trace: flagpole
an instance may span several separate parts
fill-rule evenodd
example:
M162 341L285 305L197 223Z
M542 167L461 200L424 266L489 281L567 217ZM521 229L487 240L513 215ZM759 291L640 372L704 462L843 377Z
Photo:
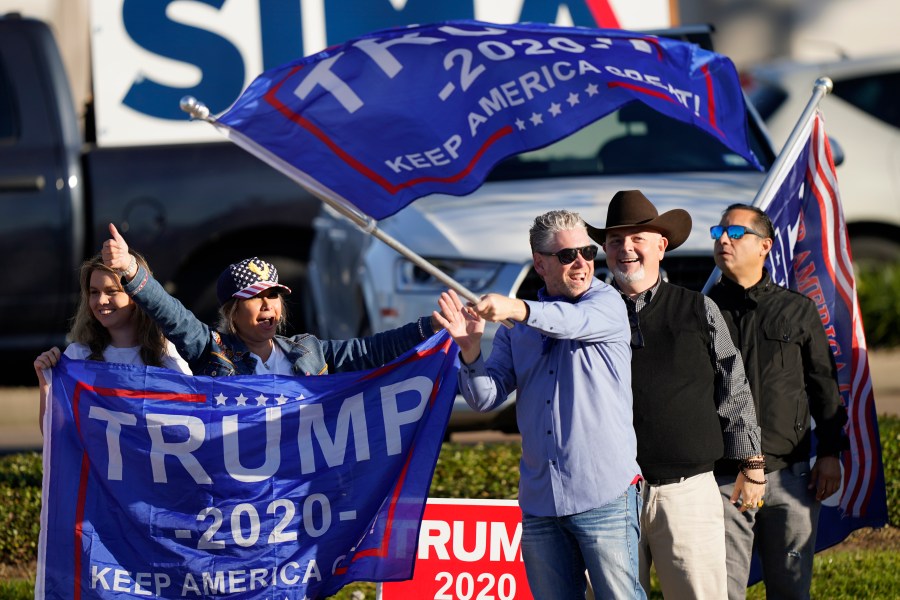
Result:
M771 200L771 192L776 182L780 181L786 169L790 168L791 164L789 157L795 152L797 145L805 140L803 134L807 124L811 119L822 98L833 90L833 81L827 77L821 77L814 82L812 95L805 108L763 182L754 199L751 206L765 210ZM719 279L722 271L716 265L703 288L702 293L707 294Z
M180 102L181 109L196 120L201 120L211 124L221 133L233 142L283 173L323 202L329 205L364 233L370 234L390 247L448 287L454 290L470 302L476 303L481 299L476 294L410 249L394 237L380 229L376 220L362 213L350 202L329 188L287 164L283 160L240 133L220 123L210 115L208 107L194 97L186 96ZM500 322L509 329L514 325L509 319Z

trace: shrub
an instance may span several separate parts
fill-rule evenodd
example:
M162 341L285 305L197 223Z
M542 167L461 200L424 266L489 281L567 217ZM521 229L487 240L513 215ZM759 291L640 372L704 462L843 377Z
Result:
M40 525L41 455L36 453L27 453L0 457L0 563L14 565L26 564L34 560L37 553L37 542Z
M521 452L519 444L501 443L465 445L444 443L436 468L429 495L433 497L485 499L514 499L518 498L519 462Z
M878 421L882 448L882 456L886 486L888 517L890 524L896 527L900 527L900 419L891 417L881 416Z
M42 454L35 452L22 453L0 456L0 486L19 487L33 487L40 488L42 481Z
M869 347L892 347L900 345L900 262L881 266L864 266L856 274L857 291L867 343Z

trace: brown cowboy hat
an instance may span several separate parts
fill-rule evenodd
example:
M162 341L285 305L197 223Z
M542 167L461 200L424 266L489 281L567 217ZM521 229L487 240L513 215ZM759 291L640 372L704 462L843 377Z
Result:
M604 229L595 228L588 224L587 228L589 236L600 244L604 244L607 232L620 229L636 227L644 227L661 233L668 241L667 250L672 250L684 243L690 234L692 223L690 215L684 209L673 209L660 215L652 203L638 190L618 191L612 199L608 207L606 225Z

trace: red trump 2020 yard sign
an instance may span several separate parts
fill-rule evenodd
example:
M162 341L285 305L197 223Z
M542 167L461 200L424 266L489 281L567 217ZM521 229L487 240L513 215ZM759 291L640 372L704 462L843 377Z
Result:
M378 597L382 600L430 599L439 600L473 600L477 598L492 598L498 600L532 600L521 555L521 513L517 501L503 500L439 499L429 498L426 505L418 541L418 550L413 579L401 582L386 582L381 584Z

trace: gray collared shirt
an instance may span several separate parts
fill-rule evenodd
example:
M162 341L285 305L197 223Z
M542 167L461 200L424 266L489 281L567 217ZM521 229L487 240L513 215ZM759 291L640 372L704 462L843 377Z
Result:
M500 405L512 391L517 391L517 419L522 438L522 459L520 465L519 504L525 513L536 516L565 516L601 507L621 495L640 471L636 458L636 444L632 413L630 331L625 307L615 289L595 279L588 290L576 301L541 296L541 301L527 302L529 310L527 324L518 323L511 329L499 328L489 359L480 358L459 370L460 391L473 408L483 412Z

